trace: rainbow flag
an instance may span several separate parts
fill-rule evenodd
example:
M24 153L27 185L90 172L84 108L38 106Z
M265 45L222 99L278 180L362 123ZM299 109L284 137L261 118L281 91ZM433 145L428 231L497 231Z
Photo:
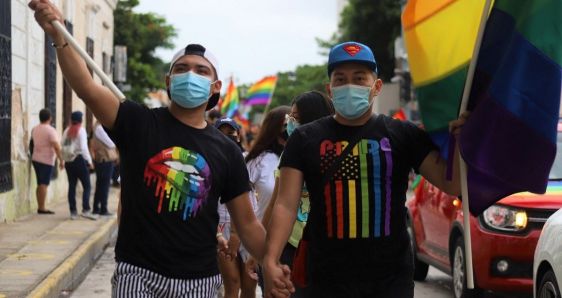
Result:
M272 98L277 80L277 76L269 76L262 79L249 88L247 92L246 97L245 105L249 106L258 105L268 105Z
M233 120L238 124L246 131L248 131L250 124L249 115L246 113L241 113L240 111L236 111L238 112L233 116Z
M497 201L510 194L525 191L536 193L546 193L549 176L557 151L557 132L562 86L562 0L496 0L487 21L481 47L479 53L468 105L471 115L464 126L460 138L461 153L467 165L467 181L471 213L477 215Z
M220 106L219 110L224 117L232 118L234 114L238 111L239 105L239 98L238 91L233 82L231 77L227 90L225 97Z
M435 143L441 148L441 153L446 159L448 151L449 136L448 131L448 123L458 117L458 111L468 68L476 40L477 33L485 1L465 0L409 0L402 15L402 24L411 72L418 99L423 124Z

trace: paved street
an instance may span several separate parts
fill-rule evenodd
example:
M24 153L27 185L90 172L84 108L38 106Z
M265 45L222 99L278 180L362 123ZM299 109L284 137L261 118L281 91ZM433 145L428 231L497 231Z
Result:
M115 265L113 258L114 254L113 247L109 247L105 252L84 281L73 293L64 293L73 298L88 298L111 297L111 290L110 281ZM416 282L415 293L415 298L453 298L451 282L451 277L431 267L426 282ZM483 298L521 298L530 296L515 296L511 294L498 295L498 294L487 293ZM257 293L260 293L259 288ZM262 297L257 295L256 297Z

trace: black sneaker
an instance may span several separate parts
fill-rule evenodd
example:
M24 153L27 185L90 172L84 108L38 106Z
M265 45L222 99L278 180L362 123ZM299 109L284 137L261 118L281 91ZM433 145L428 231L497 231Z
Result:
M107 217L112 216L115 214L108 212L104 212L99 214L101 216L109 216Z
M40 214L45 214L43 215L50 214L55 214L55 212L50 210L39 210L38 208L37 213Z

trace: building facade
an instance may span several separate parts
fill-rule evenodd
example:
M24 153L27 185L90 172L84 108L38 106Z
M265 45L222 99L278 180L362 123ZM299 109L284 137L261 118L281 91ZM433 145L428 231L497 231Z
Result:
M36 180L28 151L28 147L31 129L39 123L39 111L45 107L49 108L53 115L53 124L61 136L64 128L69 122L71 111L82 110L86 115L84 125L91 130L94 119L81 101L64 82L51 41L34 20L33 12L27 6L28 0L0 0L0 222L9 222L28 214L36 212L37 206L35 192ZM113 51L113 13L118 0L52 0L64 15L66 26L76 39L108 74L111 72L111 59ZM67 186L67 178L65 173L57 170L50 185L47 200L47 205L66 200ZM102 81L94 75L97 81Z

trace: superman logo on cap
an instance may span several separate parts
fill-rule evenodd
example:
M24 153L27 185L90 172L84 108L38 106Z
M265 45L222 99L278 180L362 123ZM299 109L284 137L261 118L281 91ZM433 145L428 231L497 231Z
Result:
M343 48L350 56L354 56L361 51L361 47L359 45L355 44L349 44L351 45L347 45Z

